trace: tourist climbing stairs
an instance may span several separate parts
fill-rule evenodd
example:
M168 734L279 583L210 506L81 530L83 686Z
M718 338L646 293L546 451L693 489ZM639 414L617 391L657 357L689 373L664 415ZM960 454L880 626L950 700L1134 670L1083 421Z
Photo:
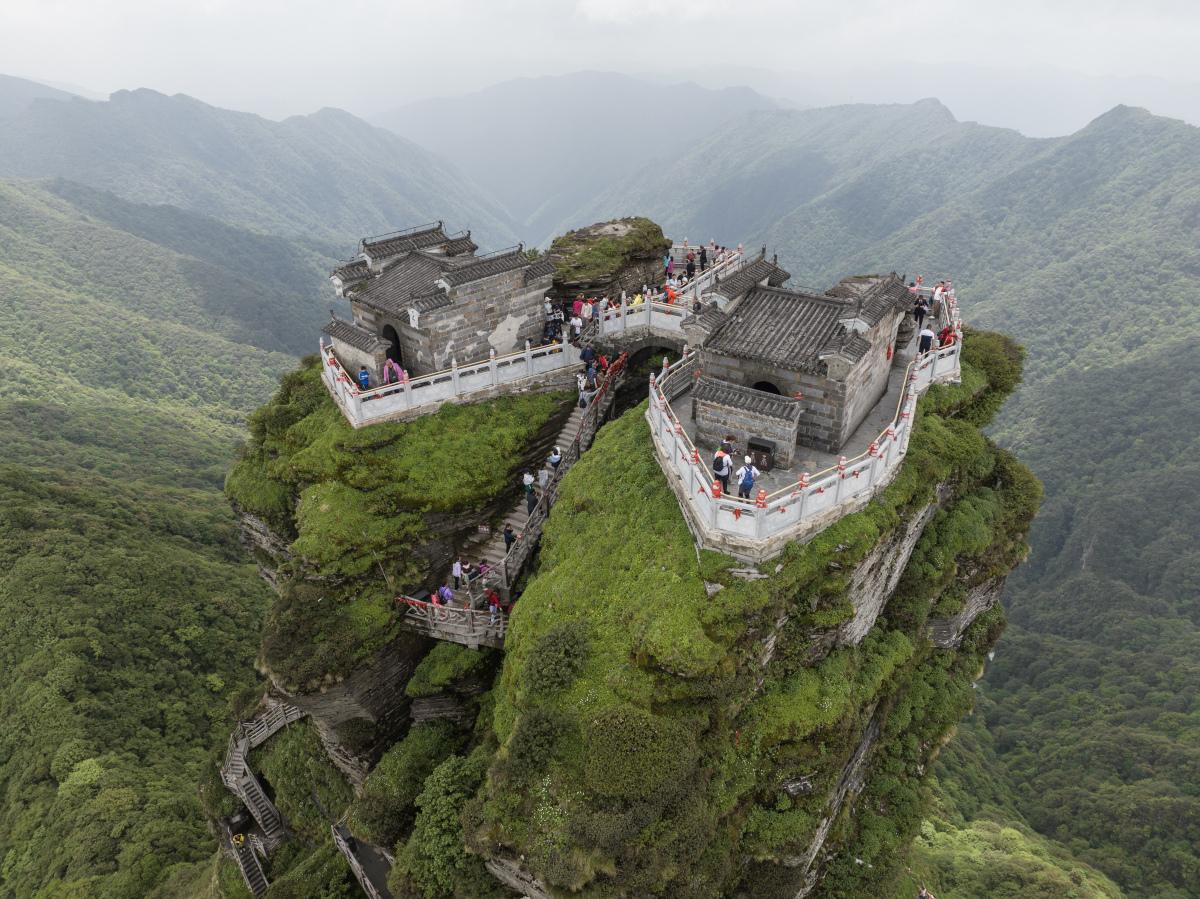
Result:
M524 494L505 516L501 524L484 538L468 545L460 556L474 565L483 562L489 566L487 573L455 592L455 601L450 606L438 606L422 598L402 596L397 600L404 608L406 627L436 638L476 648L483 646L502 648L507 625L507 613L493 615L487 607L486 596L488 589L494 589L505 603L511 601L511 592L540 537L543 524L556 499L559 482L569 469L589 447L596 432L615 401L616 389L623 378L628 356L623 353L610 367L602 383L585 409L574 408L555 440L563 458L556 471L551 471L544 489L539 486L538 502L530 514ZM511 526L518 538L509 549L505 545L503 531L505 525Z
M248 890L256 897L264 895L270 885L264 871L259 857L254 848L255 840L241 833L233 834L226 825L225 833L228 849L232 854L238 866Z

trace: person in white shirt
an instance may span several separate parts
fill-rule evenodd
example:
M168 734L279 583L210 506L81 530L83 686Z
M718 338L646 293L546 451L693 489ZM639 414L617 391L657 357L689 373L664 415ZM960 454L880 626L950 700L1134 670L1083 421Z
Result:
M923 354L929 352L932 347L934 339L936 335L930 327L927 325L919 332L918 353Z
M756 480L760 475L759 471L753 464L751 456L744 456L744 464L735 474L738 486L738 497L745 499L749 499Z
M452 574L454 582L454 589L456 590L460 589L463 573L463 565L461 557L456 557L452 565Z

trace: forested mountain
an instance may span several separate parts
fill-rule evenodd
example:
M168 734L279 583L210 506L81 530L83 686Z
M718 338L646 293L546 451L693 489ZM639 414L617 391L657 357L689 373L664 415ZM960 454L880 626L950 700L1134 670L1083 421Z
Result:
M1200 283L1196 241L1200 215L1200 129L1120 106L1072 136L1034 141L1012 132L956 122L940 104L927 101L910 106L849 107L754 116L703 142L668 173L648 169L637 182L613 191L593 212L598 216L633 207L664 222L671 233L770 246L799 283L824 283L846 272L894 267L931 276L954 274L968 322L1009 332L1029 348L1025 382L994 429L1046 483L1046 502L1032 535L1033 559L1015 575L1006 594L1012 625L979 692L982 713L972 725L974 753L952 752L942 780L974 783L985 766L1027 822L1115 878L1131 896L1180 897L1200 894L1197 697L1200 693L1200 593L1198 427L1192 411L1200 402ZM963 788L953 792L968 817L997 805Z
M603 190L652 161L663 173L671 169L671 160L715 128L749 110L775 108L775 102L747 88L705 89L693 83L664 84L607 72L576 72L568 75L510 80L475 93L415 102L375 117L379 123L452 161L497 197L534 242L545 242L563 230L564 221Z
M280 372L294 366L294 353L311 342L312 296L288 289L317 277L310 253L175 210L139 207L70 183L42 187L0 182L0 344L7 366L0 393L0 664L7 674L0 692L0 896L116 896L179 895L171 882L212 858L212 843L196 786L212 771L211 751L228 734L229 696L253 681L259 627L268 592L241 550L220 486L245 413L269 394ZM257 282L233 246L262 253L263 280ZM286 323L272 330L269 316Z
M0 120L0 177L31 178L65 177L140 203L171 204L259 232L279 234L324 243L332 253L347 254L358 237L441 218L454 228L473 228L480 244L494 248L517 243L518 235L506 213L465 176L421 147L339 110L328 109L276 123L255 115L216 108L184 95L166 96L151 90L118 91L107 101L37 101Z

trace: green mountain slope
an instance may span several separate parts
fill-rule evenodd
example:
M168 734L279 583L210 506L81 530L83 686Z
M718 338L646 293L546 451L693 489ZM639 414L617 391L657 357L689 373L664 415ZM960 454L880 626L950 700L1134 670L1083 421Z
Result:
M268 593L244 555L220 486L246 411L262 401L295 358L272 348L293 341L270 334L251 299L275 305L275 315L304 320L297 300L212 261L231 230L196 216L137 207L68 185L0 184L0 343L7 366L0 393L0 662L7 673L0 696L0 874L0 896L142 897L212 858L212 843L196 786L212 772L211 750L229 731L229 697L250 683ZM145 237L172 220L213 258L187 256ZM309 278L308 251L293 247L290 266L277 261L284 282ZM125 231L101 219L123 220Z
M1023 819L1116 879L1131 896L1182 896L1200 893L1200 782L1197 778L1196 636L1200 518L1196 472L1197 342L1200 331L1200 268L1194 242L1200 217L1200 130L1120 106L1071 137L1040 141L953 120L929 101L906 107L857 107L778 114L730 129L680 160L669 176L647 177L603 201L665 218L675 232L724 240L768 243L800 283L823 283L845 271L903 267L929 275L954 274L969 322L1010 332L1029 348L1025 380L994 429L1046 483L1046 504L1032 534L1033 561L1015 576L1007 592L1012 626L981 689L995 752L958 763L994 767ZM743 172L741 197L763 195L794 167L793 195L760 214L731 205L732 222L717 230L721 211L689 176L702 162L718 185L726 173Z
M334 108L276 123L251 114L223 110L183 95L167 96L145 89L117 92L107 101L34 102L0 128L0 177L29 178L65 177L140 203L170 204L257 231L321 241L341 255L361 236L442 218L455 228L474 228L480 242L493 246L511 245L518 239L507 215L459 172L410 142Z

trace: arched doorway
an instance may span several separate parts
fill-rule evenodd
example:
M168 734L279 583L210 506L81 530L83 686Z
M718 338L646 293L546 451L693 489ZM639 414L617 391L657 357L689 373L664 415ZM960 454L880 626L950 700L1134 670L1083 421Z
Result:
M390 345L387 351L387 357L399 365L403 365L401 353L400 342L397 332L391 325L385 325L381 333L382 338L389 341Z
M753 384L752 388L759 391L776 395L782 395L782 391L773 383L768 381L758 381Z

